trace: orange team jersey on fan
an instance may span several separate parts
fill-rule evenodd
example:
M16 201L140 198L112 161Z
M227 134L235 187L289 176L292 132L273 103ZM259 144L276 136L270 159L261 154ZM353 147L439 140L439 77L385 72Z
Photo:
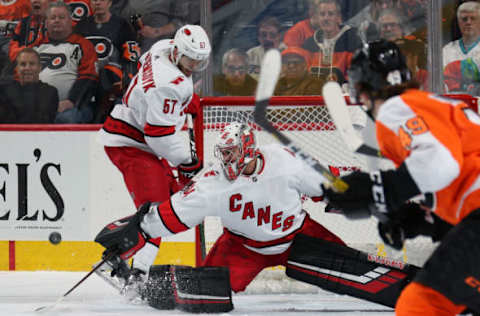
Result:
M31 5L29 0L5 0L0 3L0 20L13 21L18 21L25 17L29 16L31 9Z
M377 136L382 154L393 161L397 167L404 162L413 179L422 193L433 193L427 195L427 205L441 218L454 225L458 223L471 212L480 207L480 116L461 101L444 98L434 94L418 90L408 90L404 93L389 99L380 107L376 120Z
M314 30L311 25L310 19L306 19L297 23L289 29L286 32L284 36L284 43L289 47L301 47L306 39L314 35Z

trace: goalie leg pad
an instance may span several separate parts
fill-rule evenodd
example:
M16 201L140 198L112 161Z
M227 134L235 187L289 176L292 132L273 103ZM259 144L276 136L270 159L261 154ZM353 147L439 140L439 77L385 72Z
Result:
M300 234L295 237L287 265L286 274L290 277L311 284L316 285L323 289L336 293L348 295L387 306L393 308L403 288L413 279L419 268L397 260L391 260L362 252L345 246Z
M229 270L224 267L200 267L196 268L185 266L163 265L158 266L156 265L151 267L144 296L150 306L159 309L171 309L176 308L187 312L196 313L218 313L231 311L233 307L231 292Z

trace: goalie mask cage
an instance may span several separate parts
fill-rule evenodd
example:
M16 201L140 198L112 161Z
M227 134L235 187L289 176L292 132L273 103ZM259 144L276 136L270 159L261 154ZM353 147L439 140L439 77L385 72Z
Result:
M342 175L355 170L367 170L372 167L371 158L352 153L336 131L335 126L330 118L322 97L318 96L293 96L291 97L272 97L267 110L267 119L279 130L290 138L323 164L337 168ZM406 245L402 251L394 251L384 245L377 233L377 220L373 218L362 220L351 221L338 214L324 212L325 203L319 202L315 203L306 197L303 208L308 211L312 218L316 220L341 238L351 247L372 253L376 255L399 259L418 265L422 265L435 246L429 238L421 237L407 241ZM273 142L278 142L270 134L264 131L254 122L253 113L255 101L253 97L208 97L202 99L201 116L203 120L196 120L195 131L197 146L199 157L203 157L205 167L216 160L213 154L213 147L220 132L225 125L234 121L247 123L255 129L256 133L257 145L267 144ZM202 248L208 250L223 231L219 219L214 217L205 219L203 232L197 229L197 263L201 262ZM256 288L261 289L252 292L269 292L273 289L257 284L260 282L271 283L272 274L274 279L280 280L280 284L272 291L289 292L302 292L305 286L297 283L293 285L288 284L287 278L282 271L276 272L271 269L256 277ZM349 109L354 126L365 126L367 121L364 111L358 106L350 104ZM369 134L375 134L372 128Z

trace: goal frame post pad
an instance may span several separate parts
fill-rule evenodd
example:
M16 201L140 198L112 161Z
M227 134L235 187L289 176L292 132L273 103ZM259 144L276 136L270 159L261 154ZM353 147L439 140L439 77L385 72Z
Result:
M291 278L315 285L325 290L339 294L347 295L393 308L401 292L406 285L411 282L420 268L414 265L408 264L400 260L394 260L363 252L346 246L301 234L295 237L289 257L285 273Z

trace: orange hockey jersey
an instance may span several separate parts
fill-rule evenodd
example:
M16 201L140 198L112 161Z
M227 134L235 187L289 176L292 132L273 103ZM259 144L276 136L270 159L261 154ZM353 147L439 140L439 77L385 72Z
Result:
M376 123L378 143L383 154L398 166L404 163L413 179L422 193L432 193L434 198L427 204L439 217L454 225L480 206L480 116L461 101L444 98L437 95L418 90L407 90L405 93L387 100L381 107L378 114Z

